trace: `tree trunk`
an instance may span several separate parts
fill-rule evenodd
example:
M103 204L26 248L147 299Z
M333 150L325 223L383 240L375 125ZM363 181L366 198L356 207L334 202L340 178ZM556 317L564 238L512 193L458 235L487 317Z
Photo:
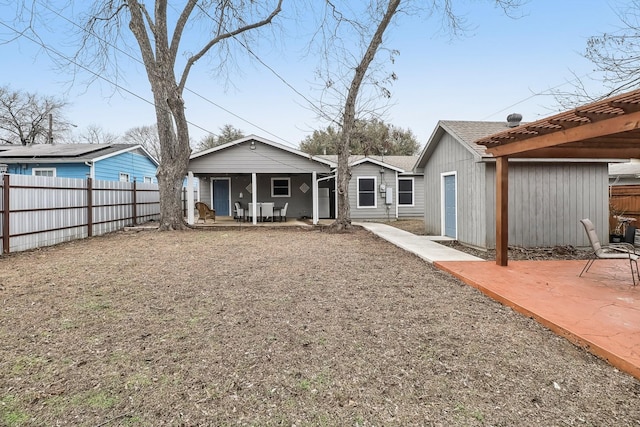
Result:
M396 12L401 0L389 0L388 7L377 28L363 57L355 70L353 78L346 97L343 119L342 134L337 148L338 158L338 209L336 221L330 226L337 231L343 231L351 228L351 222L348 189L351 176L351 172L349 164L350 144L351 135L355 124L356 104L358 93L369 66L382 42L382 36Z
M160 231L175 230L181 230L187 228L184 217L181 195L185 176L186 176L190 152L187 121L184 112L184 103L178 92L177 88L167 89L161 84L156 83L153 87L155 95L161 92L167 96L154 96L156 105L156 113L157 119L162 161L157 171L160 195Z

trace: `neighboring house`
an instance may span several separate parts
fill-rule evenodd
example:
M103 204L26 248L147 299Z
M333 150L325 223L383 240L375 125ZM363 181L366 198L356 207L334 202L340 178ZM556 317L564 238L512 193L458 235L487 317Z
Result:
M485 147L474 143L479 139L508 129L506 122L439 121L416 163L416 172L423 172L425 184L425 227L428 234L448 236L470 246L492 249L496 247L496 204L495 159L487 153ZM558 245L588 246L585 234L578 221L582 218L591 218L598 228L608 228L608 159L514 159L509 161L509 245L525 247L550 247Z
M631 162L619 163L613 163L609 164L609 185L613 186L636 185L640 185L640 160L634 158Z
M36 144L27 146L17 145L0 145L0 164L6 164L8 174L50 176L68 178L92 178L97 180L153 183L157 183L156 172L159 163L140 145L126 144Z
M280 207L288 203L287 216L293 218L311 218L315 221L324 218L335 218L336 207L335 182L335 173L337 166L337 156L315 156L254 135L252 135L194 154L190 158L188 170L200 181L200 200L214 207L218 216L232 216L234 202L238 202L246 209L249 202L273 202ZM411 160L390 157L378 158L357 156L352 158L352 175L349 191L351 218L355 220L390 219L406 216L422 217L422 196L415 191L422 188L422 175L411 173L416 157Z

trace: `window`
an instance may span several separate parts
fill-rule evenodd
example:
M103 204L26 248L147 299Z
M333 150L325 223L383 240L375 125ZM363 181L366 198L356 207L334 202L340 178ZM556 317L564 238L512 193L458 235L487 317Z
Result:
M359 208L376 208L376 177L358 177L357 184L358 201L357 206Z
M414 178L400 178L398 181L398 204L406 206L414 206Z
M33 168L32 171L32 175L36 176L40 176L55 177L56 175L56 169L54 168Z
M290 197L290 178L271 178L271 197Z
M144 183L153 183L153 178L151 177L145 176L144 179Z
M119 181L122 182L129 182L129 180L130 178L128 173L124 173L120 172L119 175Z

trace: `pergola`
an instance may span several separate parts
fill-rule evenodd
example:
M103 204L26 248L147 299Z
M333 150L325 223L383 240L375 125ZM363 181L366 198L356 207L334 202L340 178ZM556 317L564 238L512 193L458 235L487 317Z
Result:
M479 139L475 142L486 147L488 152L496 158L496 263L501 266L507 266L508 260L508 158L526 158L619 159L640 158L640 89L583 106L544 119L512 128L502 132Z

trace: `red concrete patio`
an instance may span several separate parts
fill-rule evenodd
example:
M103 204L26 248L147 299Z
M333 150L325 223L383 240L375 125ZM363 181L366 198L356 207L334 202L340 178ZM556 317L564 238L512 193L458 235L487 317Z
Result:
M586 262L581 260L565 261L510 261L506 267L499 266L493 261L479 262L457 261L435 262L437 267L450 273L496 300L536 320L546 327L607 361L612 365L640 379L640 284L634 288L628 262L621 260L597 260L588 272L581 277L578 276Z

